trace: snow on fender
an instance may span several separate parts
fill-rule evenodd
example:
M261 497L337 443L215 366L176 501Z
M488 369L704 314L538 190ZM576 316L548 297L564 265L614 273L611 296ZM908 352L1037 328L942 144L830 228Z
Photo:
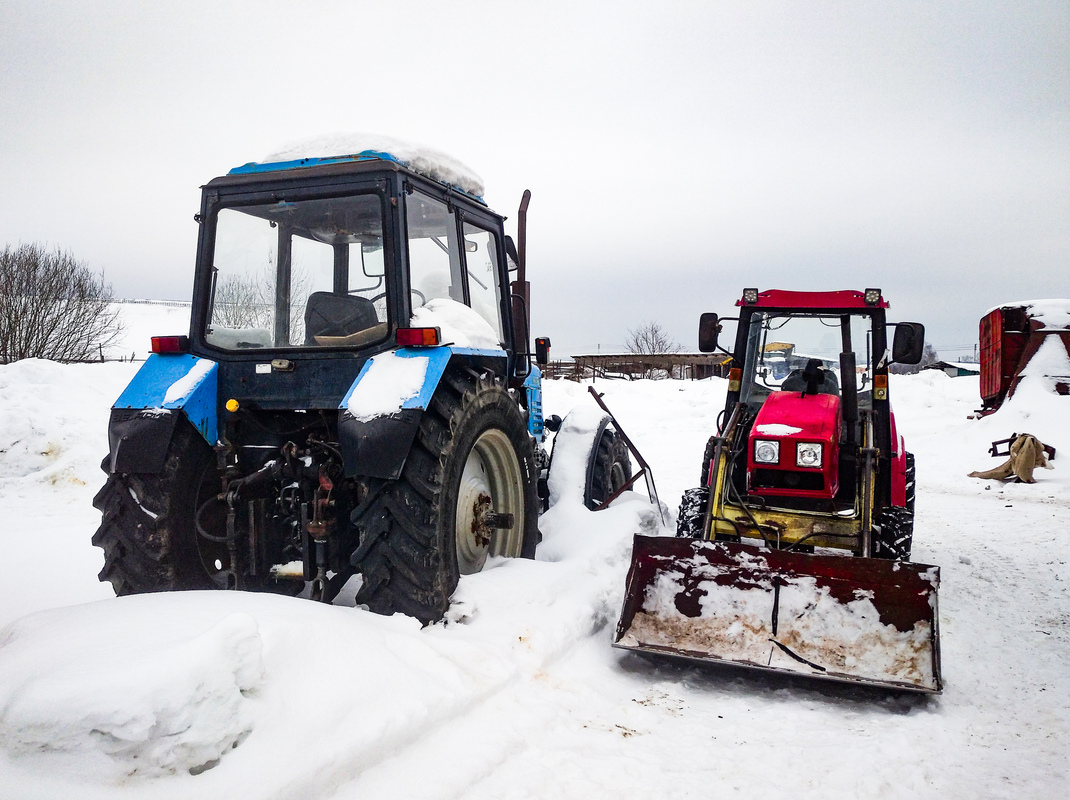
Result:
M602 432L612 418L599 408L584 405L574 408L564 419L554 439L552 459L548 478L549 500L551 507L563 499L584 505L590 460Z

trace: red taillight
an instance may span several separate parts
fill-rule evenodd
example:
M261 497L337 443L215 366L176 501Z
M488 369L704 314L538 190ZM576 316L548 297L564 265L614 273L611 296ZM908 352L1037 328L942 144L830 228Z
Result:
M436 346L440 344L441 334L439 327L431 327L429 328L398 328L396 334L396 342L398 346Z
M153 353L162 354L187 353L189 350L189 340L187 336L155 336L151 338L151 349Z

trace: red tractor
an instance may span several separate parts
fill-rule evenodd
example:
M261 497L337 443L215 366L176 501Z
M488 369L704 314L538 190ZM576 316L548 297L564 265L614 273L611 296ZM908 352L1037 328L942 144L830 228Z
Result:
M739 306L726 403L717 432L707 443L699 487L684 492L676 538L636 536L625 606L615 639L618 647L692 657L924 691L941 689L936 606L939 568L910 563L914 511L914 463L895 424L889 398L888 365L919 363L924 343L924 327L916 323L886 323L887 304L879 290L812 292L746 289ZM705 313L700 320L699 345L704 352L715 351L724 319Z

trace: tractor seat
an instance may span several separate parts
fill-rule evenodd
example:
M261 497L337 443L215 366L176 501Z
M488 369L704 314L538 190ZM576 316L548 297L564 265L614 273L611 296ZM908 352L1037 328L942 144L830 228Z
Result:
M312 293L307 300L304 318L305 324L305 345L317 345L317 336L344 337L372 327L379 323L373 301L363 297L321 291Z
M781 391L804 392L807 387L807 382L803 375L804 369L795 369L790 372L781 385ZM817 394L840 395L840 388L836 374L831 370L825 368L822 382L818 385Z

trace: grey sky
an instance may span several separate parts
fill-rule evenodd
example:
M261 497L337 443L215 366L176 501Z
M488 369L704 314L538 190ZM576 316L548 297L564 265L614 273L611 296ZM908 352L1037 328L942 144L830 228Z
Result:
M725 3L123 2L0 0L0 244L40 240L69 250L106 274L120 297L187 298L191 284L200 185L297 137L347 130L379 132L452 152L484 177L489 205L513 218L522 189L530 187L529 254L535 332L553 337L555 355L622 348L629 327L657 319L686 347L693 348L700 311L729 312L742 287L816 289L883 287L897 319L921 320L945 357L972 350L982 312L1007 300L1070 295L1070 2Z

